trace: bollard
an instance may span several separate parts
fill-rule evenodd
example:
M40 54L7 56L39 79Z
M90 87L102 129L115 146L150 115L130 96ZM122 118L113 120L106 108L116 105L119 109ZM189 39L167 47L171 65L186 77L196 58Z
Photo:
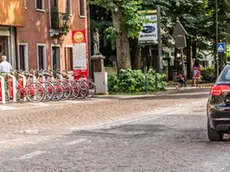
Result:
M158 77L159 76L155 75L155 87L157 90L158 86Z
M1 99L3 104L7 103L6 102L5 88L5 78L2 76L0 76L1 84Z
M33 81L34 82L38 81L37 80L35 75L32 75Z
M150 94L148 92L148 73L146 71L145 75L146 83L146 95Z
M55 81L54 76L54 74L52 72L51 81L54 82Z
M13 102L17 102L17 97L16 96L17 92L16 83L16 77L10 74L8 74L8 79L9 77L12 78L12 88L13 86L12 91L11 93L10 91L10 97L12 92L13 99ZM10 87L10 82L9 85Z
M57 74L57 75L61 81L63 80L63 76L61 74Z
M46 82L46 79L43 73L42 78L42 82Z
M22 79L22 85L20 82L20 84L24 89L26 86L26 77L24 75L20 74L19 73L19 78ZM24 97L23 100L26 101L27 101L26 97ZM19 95L21 98L21 93L19 90ZM23 94L24 94L24 93L23 92Z

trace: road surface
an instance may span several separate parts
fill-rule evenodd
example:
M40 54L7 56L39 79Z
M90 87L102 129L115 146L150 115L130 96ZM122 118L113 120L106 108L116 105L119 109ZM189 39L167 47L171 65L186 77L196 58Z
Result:
M0 142L0 171L7 172L23 172L28 171L41 172L46 171L75 172L189 172L222 172L230 170L230 157L228 135L225 142L209 142L207 138L206 125L206 104L208 96L208 89L189 89L176 93L172 93L164 96L139 98L119 100L118 99L108 100L96 100L83 103L78 103L72 102L56 104L44 104L37 107L30 108L23 105L20 111L18 107L13 106L1 111L0 124L0 130L2 134Z

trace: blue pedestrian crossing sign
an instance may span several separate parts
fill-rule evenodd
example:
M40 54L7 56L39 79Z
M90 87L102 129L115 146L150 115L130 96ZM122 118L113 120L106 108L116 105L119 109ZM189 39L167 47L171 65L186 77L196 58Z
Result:
M217 46L217 51L218 53L222 53L225 52L226 48L224 43L218 43Z

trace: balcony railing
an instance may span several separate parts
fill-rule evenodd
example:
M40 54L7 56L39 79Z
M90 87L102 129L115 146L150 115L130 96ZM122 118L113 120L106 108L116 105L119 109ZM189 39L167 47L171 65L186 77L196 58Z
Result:
M67 13L51 12L50 14L51 18L50 16L51 20L51 30L54 30L59 32L60 33L64 33L64 34L68 33L70 26L70 15Z

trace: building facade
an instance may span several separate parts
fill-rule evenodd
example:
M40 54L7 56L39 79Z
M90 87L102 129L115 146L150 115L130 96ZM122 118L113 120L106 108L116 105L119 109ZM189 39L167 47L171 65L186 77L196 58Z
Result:
M87 17L87 9L86 0L2 0L5 2L0 5L0 10L5 8L5 17L0 16L0 55L5 54L9 57L9 62L11 62L13 67L17 69L27 70L34 69L53 69L57 68L62 70L67 69L73 69L73 54L72 31L79 30L88 30Z

